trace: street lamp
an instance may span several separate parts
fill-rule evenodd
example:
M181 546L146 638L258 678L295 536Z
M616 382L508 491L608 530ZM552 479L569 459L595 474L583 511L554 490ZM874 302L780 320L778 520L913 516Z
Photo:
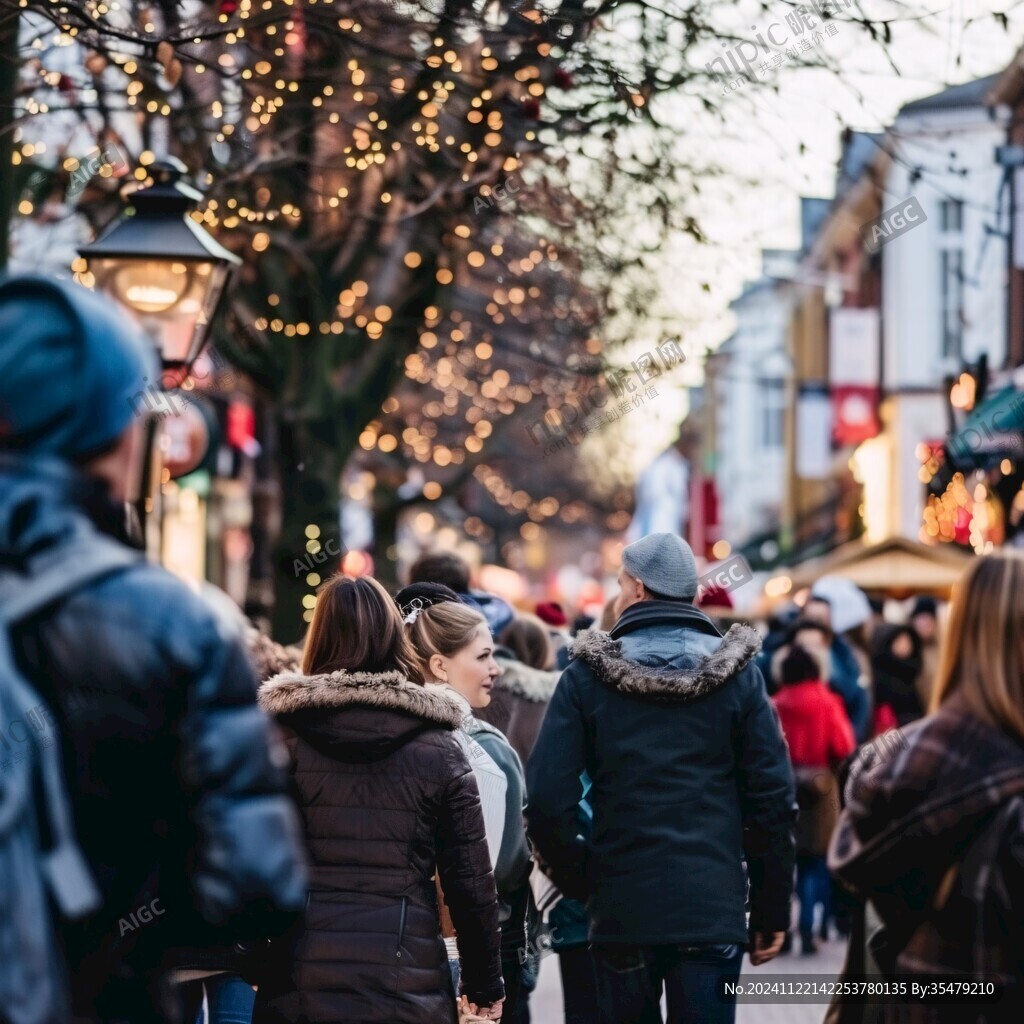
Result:
M232 271L242 260L225 248L187 214L203 195L182 181L187 169L181 161L171 157L153 164L149 171L155 184L131 193L128 207L97 240L79 249L98 287L135 313L160 355L164 371L187 371L203 348Z

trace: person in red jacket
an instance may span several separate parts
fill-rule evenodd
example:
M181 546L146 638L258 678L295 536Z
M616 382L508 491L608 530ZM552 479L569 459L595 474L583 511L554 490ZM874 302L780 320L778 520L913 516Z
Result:
M799 923L803 955L816 953L813 934L815 904L822 903L824 921L829 913L830 883L826 862L828 842L838 814L838 790L832 767L855 751L853 730L841 699L823 679L820 663L805 649L794 643L782 658L780 670L782 688L773 698L788 745L797 785L797 798L800 811L797 828L797 896L800 904Z

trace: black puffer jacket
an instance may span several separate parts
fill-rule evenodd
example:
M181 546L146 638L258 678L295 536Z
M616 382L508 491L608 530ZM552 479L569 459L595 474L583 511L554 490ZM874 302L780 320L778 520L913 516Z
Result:
M502 997L497 899L476 783L466 756L453 732L461 720L462 708L443 693L408 682L397 673L335 673L324 675L281 674L260 687L260 702L286 729L296 795L304 822L312 865L311 890L304 926L294 932L288 952L259 989L254 1024L448 1024L456 1019L450 975L440 931L434 876L436 867L459 938L464 992L475 1002L488 1004Z
M61 931L72 974L72 995L81 1019L160 1020L154 1005L157 967L180 965L167 951L212 947L283 931L305 904L306 887L295 811L286 797L285 751L256 705L256 680L239 636L227 636L210 608L169 572L140 560L137 564L91 583L15 628L11 635L17 664L53 711L78 840L102 892L103 904L96 914ZM34 567L52 559L71 566L118 526L118 513L99 484L58 460L0 454L0 570L32 576Z

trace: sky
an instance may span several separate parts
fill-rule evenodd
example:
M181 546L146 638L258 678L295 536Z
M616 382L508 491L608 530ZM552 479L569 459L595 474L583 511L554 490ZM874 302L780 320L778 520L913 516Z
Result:
M708 243L701 246L687 236L672 238L660 264L660 313L677 318L691 354L717 347L734 329L728 303L742 291L743 283L760 277L760 249L798 247L800 196L832 197L842 129L879 132L892 122L902 105L950 86L1004 70L1024 41L1024 3L1011 7L1015 0L918 4L870 1L860 5L868 17L892 19L892 41L884 49L860 27L847 21L841 0L835 31L810 52L829 67L798 67L788 60L754 82L746 82L722 99L723 118L694 117L692 102L679 97L664 97L656 113L678 127L681 158L699 157L717 163L726 173L703 182L697 213ZM700 358L693 358L676 388L649 409L622 420L627 442L638 470L671 442L687 407L686 387L701 382ZM781 53L799 37L788 20L798 5L769 0L767 13L759 2L744 1L721 7L721 37L706 48L707 61L736 48L735 37L775 39L784 45L771 51ZM1005 30L992 13L1004 10L1010 26Z

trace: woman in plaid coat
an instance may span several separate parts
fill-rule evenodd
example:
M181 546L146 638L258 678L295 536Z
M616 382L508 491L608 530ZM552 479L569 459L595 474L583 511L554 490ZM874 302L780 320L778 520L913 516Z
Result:
M881 757L877 746L857 761L846 786L847 801L829 851L829 866L835 876L869 902L883 925L867 936L868 953L885 977L896 982L970 980L995 982L1003 997L995 1004L972 999L958 1006L927 998L901 1002L890 1000L870 1008L875 1018L886 1022L995 1021L1018 1019L1024 1000L1024 616L1024 554L1008 551L978 559L968 570L955 596L930 716L904 729L902 744L888 744L889 756Z

